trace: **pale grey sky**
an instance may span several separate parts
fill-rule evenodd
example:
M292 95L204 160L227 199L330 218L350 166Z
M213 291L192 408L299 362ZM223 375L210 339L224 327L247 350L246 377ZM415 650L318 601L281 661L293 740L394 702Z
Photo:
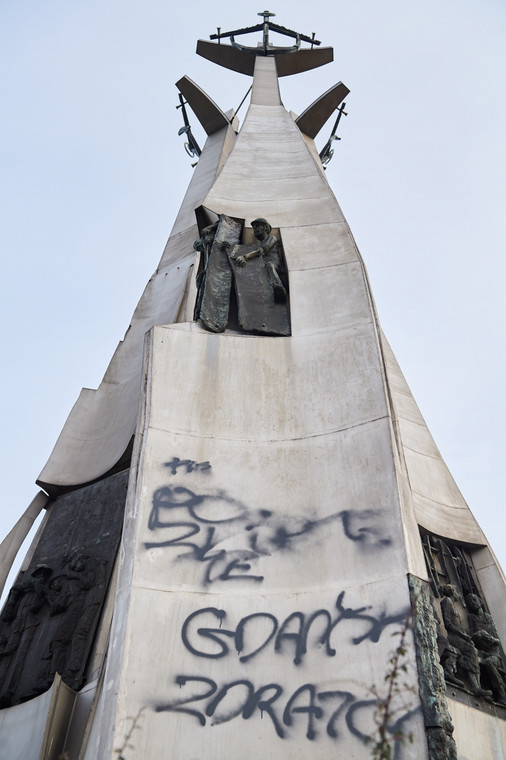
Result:
M202 86L224 110L237 107L249 86L249 78L219 68L194 55L196 41L216 31L255 24L261 7L249 1L233 6L221 0L171 8L165 0L90 0L79 2L27 0L0 5L0 79L1 245L3 256L1 339L4 357L1 390L4 449L1 468L4 495L0 518L0 536L4 537L38 489L34 483L82 386L97 387L148 279L157 264L192 172L191 161L184 151L175 82L185 73ZM348 220L367 265L381 323L437 443L458 484L504 566L506 562L506 519L504 512L505 359L506 305L503 293L506 183L506 105L504 97L506 6L499 0L430 0L422 4L365 0L290 2L282 0L271 7L277 23L317 37L336 51L334 64L280 82L284 106L298 113L339 79L351 90L328 178ZM317 142L321 148L330 130L330 121ZM192 119L198 139L204 140L196 119Z

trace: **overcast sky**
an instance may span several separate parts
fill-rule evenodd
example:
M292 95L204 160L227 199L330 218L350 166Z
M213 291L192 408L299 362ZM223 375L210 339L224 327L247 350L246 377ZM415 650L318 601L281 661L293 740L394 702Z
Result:
M34 484L82 387L97 387L146 283L156 267L192 173L191 160L184 151L175 82L185 73L203 87L223 110L237 108L252 80L196 57L195 42L217 31L256 24L261 7L251 2L178 3L174 8L165 0L15 0L0 3L1 180L2 320L3 371L0 377L4 450L1 462L3 501L0 516L0 536L4 537L38 490ZM280 1L271 7L279 24L310 35L335 48L334 64L280 82L285 107L299 113L339 79L351 89L328 177L352 229L368 269L381 323L443 456L504 567L506 563L504 431L506 427L504 254L506 185L506 100L504 95L506 10L503 0L430 0L420 3L397 0ZM329 135L331 120L316 141L320 149ZM193 118L195 135L205 141L197 121Z

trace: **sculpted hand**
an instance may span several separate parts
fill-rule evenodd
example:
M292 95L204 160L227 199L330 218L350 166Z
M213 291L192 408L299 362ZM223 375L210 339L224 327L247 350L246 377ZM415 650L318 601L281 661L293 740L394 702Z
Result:
M240 266L245 266L246 262L246 258L243 256L238 256L235 260L235 265Z

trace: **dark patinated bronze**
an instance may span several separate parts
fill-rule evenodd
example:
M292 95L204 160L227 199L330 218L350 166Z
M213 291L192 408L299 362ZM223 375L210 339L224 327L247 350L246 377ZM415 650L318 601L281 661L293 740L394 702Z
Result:
M214 332L222 332L226 329L229 318L230 303L233 275L228 253L239 241L242 225L241 221L233 219L225 215L221 215L217 224L212 226L204 234L207 248L210 248L205 272L199 317L206 328ZM200 241L196 241L198 246Z
M202 152L192 132L186 110L186 104L183 96L180 92L179 97L180 105L176 106L177 109L181 108L184 125L178 130L178 136L184 134L188 140L185 144L185 149L189 156L199 158Z
M428 583L408 573L413 617L413 628L419 684L419 693L424 720L429 760L457 760L457 750L453 735L453 726L447 703L443 670L439 663L438 648L438 626L433 604L433 597Z
M439 655L446 682L451 687L456 687L478 698L476 704L493 703L506 706L506 661L496 625L491 614L486 611L484 599L468 552L461 546L447 540L443 540L430 535L424 535L423 543L427 567L434 591L434 605L439 605L440 615L438 639Z
M467 686L474 695L482 697L490 697L493 693L480 687L480 662L478 652L469 634L465 629L455 603L461 602L461 597L456 587L451 584L440 586L443 596L441 603L441 611L447 639L441 656L441 660L447 681L458 685ZM462 674L462 679L457 678L458 674Z
M251 222L256 241L247 245L236 245L230 254L235 268L235 285L238 309L238 323L242 330L273 335L290 335L290 330L287 305L287 291L280 277L281 261L277 237L271 234L271 225L262 217Z
M324 166L330 162L334 154L332 144L334 140L340 140L341 138L337 136L336 132L339 125L340 120L343 115L345 116L349 115L344 110L346 103L343 103L338 109L338 114L329 139L322 150L319 155L321 161Z
M7 707L27 700L47 690L58 672L66 684L77 691L84 683L86 667L104 602L121 532L128 477L128 470L108 477L97 483L58 497L49 508L48 519L29 566L12 588L0 616L0 707Z
M193 317L197 321L200 317L203 298L210 255L212 246L218 225L218 221L215 224L209 225L202 230L201 237L194 242L194 249L200 252L201 256L199 271L196 278L197 294Z
M214 332L223 332L227 326L237 327L243 331L260 334L285 336L290 334L290 327L287 288L283 280L284 274L283 260L280 243L267 220L263 218L254 219L251 223L256 242L244 244L238 243L244 222L222 215L217 222L204 228L200 237L193 246L201 252L201 265L197 278L197 296L194 314L195 319L200 318L205 327ZM237 312L237 324L231 324L231 303L232 299Z
M479 596L475 594L468 594L465 599L468 610L467 616L472 639L478 651L483 679L490 687L495 701L506 706L506 671L504 654L495 622L492 616L484 610L483 603Z
M307 42L311 44L311 49L315 45L319 46L321 42L315 38L315 33L310 37L274 23L270 19L276 15L267 10L256 14L263 17L263 22L249 27L223 32L218 27L217 34L210 35L210 39L220 41L224 38L230 38L232 44L242 50L253 52L257 55L269 55L279 51L291 52L299 49L301 41ZM252 48L238 45L235 41L236 36L254 33L260 30L263 34L263 43L261 47ZM290 37L296 40L295 46L284 48L273 48L269 42L269 31L273 31L282 35Z

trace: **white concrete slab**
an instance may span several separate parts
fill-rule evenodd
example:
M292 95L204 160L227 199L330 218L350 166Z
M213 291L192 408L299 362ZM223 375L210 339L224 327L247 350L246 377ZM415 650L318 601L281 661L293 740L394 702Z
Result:
M0 711L0 732L1 736L0 753L0 760L39 760L39 755L43 741L46 722L52 695L52 688L40 696L26 703L6 709Z
M376 334L369 324L306 338L274 339L224 334L215 336L185 324L153 329L147 372L148 381L140 458L134 466L139 478L132 493L120 574L121 604L114 624L103 706L118 692L114 742L96 740L89 752L106 753L106 747L118 747L129 726L129 716L142 715L135 751L147 758L161 752L167 735L175 738L170 752L174 760L237 753L249 760L261 753L268 758L327 758L331 751L366 760L370 753L362 738L373 729L372 684L384 682L393 637L410 610L406 578L407 562L391 436ZM416 697L402 712L418 743L405 757L424 758L422 723ZM306 644L295 632L313 616ZM414 666L413 648L406 659Z
M416 517L419 524L437 535L480 545L486 544L486 539L483 534L455 482L435 443L419 410L384 335L382 341L384 349L388 382L391 393L394 413L399 421L399 433Z
M454 736L457 746L457 754L458 760L504 760L506 756L506 723L500 719L477 710L450 698L448 700L450 712L454 726Z
M295 307L291 311L292 336L296 337L335 330L340 330L372 323L373 318L367 296L367 287L361 262L350 263L290 272L290 295ZM319 298L315 301L315 291L319 291Z
M239 335L216 335L202 331L193 331L186 325L154 328L153 374L165 380L154 384L151 401L151 424L155 427L205 438L229 437L236 440L275 441L322 435L384 417L387 412L375 333L370 325L359 325L333 333L318 334L307 338L259 338Z
M331 223L317 225L287 227L282 230L282 240L285 254L290 272L298 270L326 267L358 261L359 256L348 226L344 220Z
M342 214L326 180L316 166L314 157L308 149L303 137L287 111L281 106L251 105L233 150L212 189L206 197L204 205L218 212L251 219L261 216L268 218L273 227L288 227L332 223L343 219Z

